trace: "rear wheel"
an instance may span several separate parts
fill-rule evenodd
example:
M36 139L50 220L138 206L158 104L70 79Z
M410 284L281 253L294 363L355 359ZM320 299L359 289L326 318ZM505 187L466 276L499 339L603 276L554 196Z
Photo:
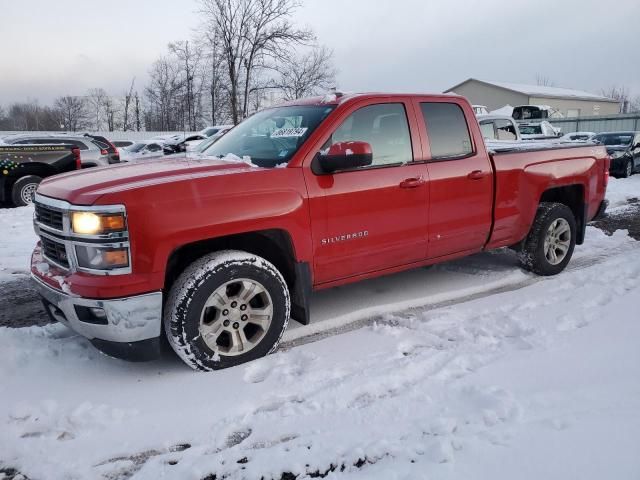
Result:
M554 275L561 272L569 262L574 250L576 238L576 222L572 211L565 204L543 202L539 205L536 217L519 255L522 266L526 269L540 275Z
M24 206L32 204L38 186L42 179L40 176L30 175L18 179L13 185L11 194L12 202L15 206Z
M226 368L259 358L275 350L288 323L290 312L290 301L288 288L282 276L272 264L263 258L242 251L221 251L202 257L189 266L180 276L171 289L164 316L164 326L170 345L183 360L194 369L207 370Z

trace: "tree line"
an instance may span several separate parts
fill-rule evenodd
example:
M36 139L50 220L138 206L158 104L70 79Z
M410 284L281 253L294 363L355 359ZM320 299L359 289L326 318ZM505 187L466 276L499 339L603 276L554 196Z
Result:
M36 100L16 103L0 109L0 130L59 130L76 131L80 130L195 131L211 124L237 123L259 109L274 103L320 93L334 86L335 74L331 51L318 43L313 31L293 23L293 15L302 3L297 0L197 0L201 20L192 38L169 43L165 52L150 66L147 85L140 85L134 77L126 89L116 96L102 88L93 88L81 94L60 96L50 105L41 106Z

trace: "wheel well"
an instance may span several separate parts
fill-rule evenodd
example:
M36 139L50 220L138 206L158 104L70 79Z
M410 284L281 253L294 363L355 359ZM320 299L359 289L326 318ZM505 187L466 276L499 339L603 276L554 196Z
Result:
M581 185L570 185L550 189L545 191L541 197L540 202L552 202L564 204L570 208L576 220L577 232L576 244L582 244L584 240L586 225L585 221L586 217L584 195L584 187Z
M176 279L187 266L197 259L208 253L221 250L229 249L246 251L264 258L273 264L281 273L290 289L294 287L296 280L296 271L295 266L296 258L291 239L286 231L274 229L227 236L204 240L184 245L173 251L168 260L166 269L164 287L167 292Z

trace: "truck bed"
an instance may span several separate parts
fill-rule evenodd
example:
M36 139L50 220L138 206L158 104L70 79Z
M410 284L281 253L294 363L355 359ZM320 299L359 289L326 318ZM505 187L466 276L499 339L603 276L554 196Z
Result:
M559 189L570 190L575 196L576 210L576 218L585 218L581 227L594 217L600 207L600 200L604 198L608 176L608 156L604 146L593 144L543 144L533 148L529 146L522 148L507 147L489 152L495 172L494 215L492 234L487 249L513 245L513 240L519 241L525 238L535 217L538 206L541 201L553 201L553 193L549 194L548 190Z

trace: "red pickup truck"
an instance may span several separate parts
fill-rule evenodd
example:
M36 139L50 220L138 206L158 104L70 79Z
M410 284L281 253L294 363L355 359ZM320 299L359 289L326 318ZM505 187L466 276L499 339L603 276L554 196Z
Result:
M41 239L32 256L32 274L48 312L110 355L139 360L156 357L164 337L185 362L195 369L210 370L240 364L274 351L291 317L306 325L310 319L309 292L507 246L519 250L524 268L542 275L554 275L566 268L576 244L584 242L586 223L604 211L610 159L603 146L542 147L538 150L488 152L471 106L464 98L447 95L337 95L296 101L261 111L244 121L207 149L205 157L172 157L156 162L111 166L58 176L41 184L35 199L35 228Z

